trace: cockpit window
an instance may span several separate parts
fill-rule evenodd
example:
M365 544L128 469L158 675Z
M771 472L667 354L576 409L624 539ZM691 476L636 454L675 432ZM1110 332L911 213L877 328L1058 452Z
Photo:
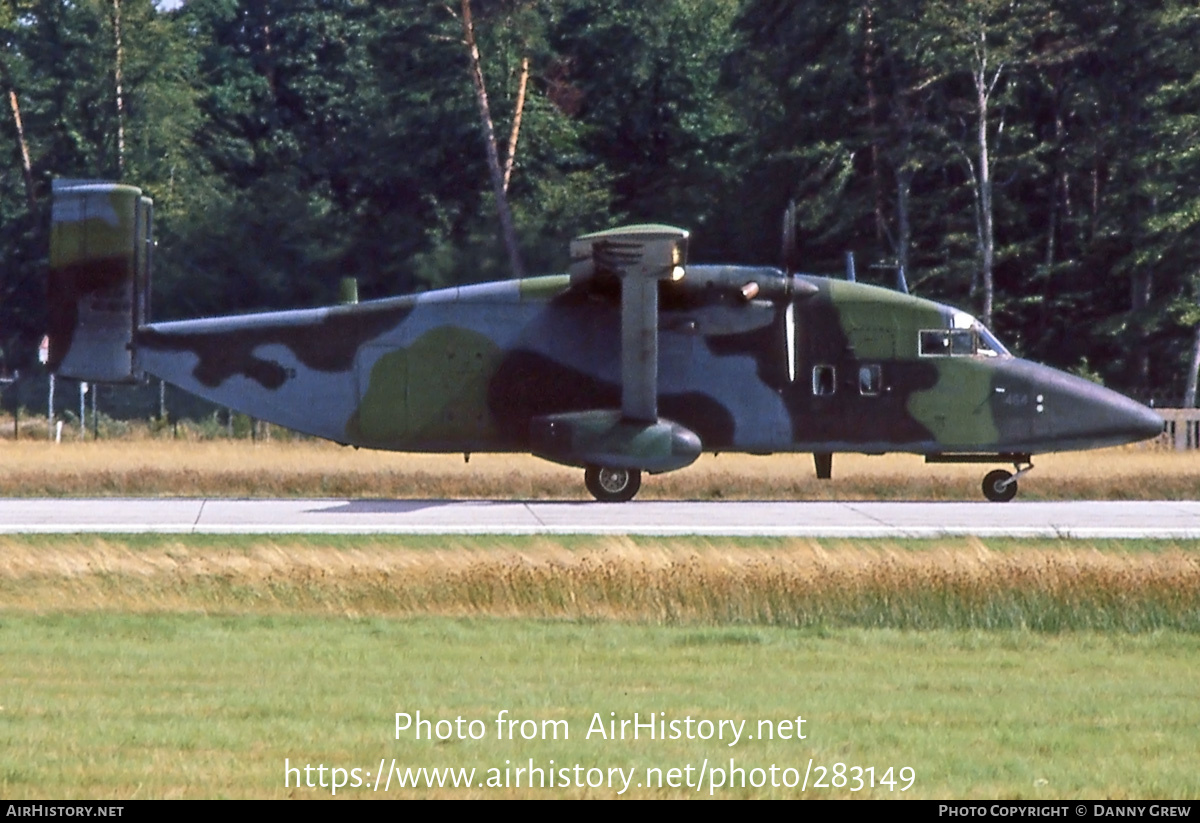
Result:
M975 333L971 330L941 329L921 331L919 340L920 346L919 351L922 356L968 356L975 353Z
M978 353L987 356L1012 356L1006 348L985 326L977 322L974 325L974 329L978 337Z
M969 328L922 330L919 334L919 352L921 356L956 357L979 355L990 357L1011 356L1007 349L1001 344L989 330L975 320Z

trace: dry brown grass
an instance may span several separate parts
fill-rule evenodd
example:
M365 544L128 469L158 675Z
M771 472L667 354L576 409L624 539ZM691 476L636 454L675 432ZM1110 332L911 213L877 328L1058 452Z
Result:
M170 539L136 550L113 538L75 537L48 542L11 538L0 540L0 609L39 613L71 611L271 613L408 616L413 615L491 616L615 620L669 624L844 625L910 628L993 628L1150 630L1158 627L1200 631L1200 554L1175 545L1154 552L1061 543L988 544L975 538L913 544L877 541L637 539L625 537L583 538L570 547L548 538L447 539L441 548L408 548L396 540L362 539L335 546L298 538L254 538L233 549L194 539Z
M460 455L419 455L357 450L316 441L254 442L243 440L181 441L147 438L54 444L43 441L0 442L0 496L335 496L339 497L585 499L581 470L557 466L526 455L474 455L467 464ZM679 472L646 478L640 499L980 499L979 482L988 465L925 465L919 456L837 455L833 481L817 481L809 455L746 456L705 454L695 465ZM1200 497L1200 454L1128 448L1038 457L1036 470L1021 481L1021 499L1192 499Z

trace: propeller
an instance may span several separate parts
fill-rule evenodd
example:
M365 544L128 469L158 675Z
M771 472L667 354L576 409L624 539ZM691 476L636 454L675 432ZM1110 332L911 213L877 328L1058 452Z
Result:
M799 266L799 255L797 231L797 213L796 201L791 199L783 215L782 236L782 263L786 281L790 289L795 280L792 276ZM794 382L797 374L795 300L788 299L784 314L788 375L789 383Z
M782 265L785 275L791 275L799 269L799 253L797 231L797 208L795 200L790 200L783 216L782 231Z

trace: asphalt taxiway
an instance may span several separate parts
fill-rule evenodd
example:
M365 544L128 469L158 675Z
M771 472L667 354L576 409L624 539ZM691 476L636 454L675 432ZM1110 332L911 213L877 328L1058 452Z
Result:
M297 533L352 534L591 534L930 538L944 536L1105 539L1121 538L1200 539L1200 501L961 502L679 502L635 501L630 503L333 499L121 499L0 499L0 533L51 533L274 534Z

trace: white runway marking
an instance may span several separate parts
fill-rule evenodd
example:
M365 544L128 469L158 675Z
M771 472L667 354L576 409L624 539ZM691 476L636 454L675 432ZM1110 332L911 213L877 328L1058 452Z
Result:
M1103 539L1117 538L1200 539L1200 501L1017 502L998 504L982 502L636 502L621 504L582 502L396 500L237 500L211 499L0 499L0 533L121 533L274 534L297 533L354 534L591 534L930 538L948 536Z

